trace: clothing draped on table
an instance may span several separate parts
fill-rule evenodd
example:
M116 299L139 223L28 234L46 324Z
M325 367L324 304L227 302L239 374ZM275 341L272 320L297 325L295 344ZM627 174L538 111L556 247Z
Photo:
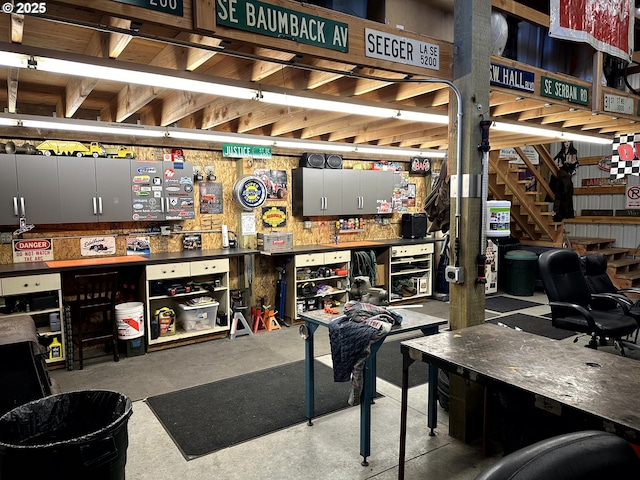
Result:
M329 324L329 334L334 376L334 382L345 382L351 379L352 385L348 401L349 405L355 405L359 403L362 390L364 365L370 353L370 345L387 335L394 324L401 324L402 316L397 313L380 306L353 301L345 303L344 315L337 318Z

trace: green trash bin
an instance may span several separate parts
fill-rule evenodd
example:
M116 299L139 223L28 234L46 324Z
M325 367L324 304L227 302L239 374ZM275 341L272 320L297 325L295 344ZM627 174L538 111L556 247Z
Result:
M519 296L532 296L534 293L538 257L535 253L524 250L513 250L506 253L505 258L507 278L506 291L509 294Z

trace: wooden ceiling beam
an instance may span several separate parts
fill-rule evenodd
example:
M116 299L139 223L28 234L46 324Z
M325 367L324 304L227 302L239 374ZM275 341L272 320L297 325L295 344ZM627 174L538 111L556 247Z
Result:
M10 16L11 26L11 42L13 43L22 44L23 40L24 32L24 14L16 14L12 13Z
M17 100L18 90L18 83L19 69L15 68L8 68L7 85L7 108L9 113L16 113Z

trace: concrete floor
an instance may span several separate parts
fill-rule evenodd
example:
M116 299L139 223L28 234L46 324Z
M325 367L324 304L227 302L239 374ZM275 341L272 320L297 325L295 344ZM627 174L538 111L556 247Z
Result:
M84 370L57 370L50 373L63 392L84 389L109 389L121 392L133 400L133 414L128 423L129 446L127 452L126 477L133 480L162 479L199 480L209 478L229 480L318 479L375 479L384 480L397 478L400 408L400 388L380 379L377 383L378 391L384 395L372 406L372 444L368 467L361 466L359 453L359 408L349 408L315 419L312 428L303 423L187 462L144 400L148 397L304 359L304 345L296 326L255 335L216 340L122 359L117 364L107 356L86 360ZM471 480L499 457L484 457L479 445L467 445L448 436L448 414L439 407L436 436L429 437L426 427L427 385L422 385L409 390L406 479ZM327 329L317 329L314 353L323 361L331 362ZM431 315L448 318L450 304L428 299L422 308ZM518 297L528 300L540 302L540 306L518 311L532 315L543 315L549 311L544 294L538 292L532 297ZM233 409L233 405L218 405L211 408ZM487 318L502 314L487 312Z

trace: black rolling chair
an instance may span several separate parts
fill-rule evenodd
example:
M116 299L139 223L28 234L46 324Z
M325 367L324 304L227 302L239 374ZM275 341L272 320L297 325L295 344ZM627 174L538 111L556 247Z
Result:
M73 335L73 342L78 348L79 369L83 369L84 358L83 353L84 346L100 343L104 343L107 349L112 349L114 361L119 361L117 323L115 317L115 309L117 286L117 272L107 272L105 273L74 275L75 297L70 302L71 320Z
M636 305L635 301L626 295L632 292L640 296L640 289L636 288L632 288L618 289L613 283L607 272L608 263L607 258L604 254L591 254L582 256L580 258L581 267L586 279L589 288L592 294L608 294L616 296L617 301L610 298L594 298L592 302L592 308L599 310L624 312L635 319L640 327L640 305ZM633 341L637 344L638 330L636 330Z
M624 356L624 348L621 338L633 333L638 327L636 320L632 317L621 312L615 312L592 309L592 300L602 298L616 299L616 295L606 294L591 294L586 279L581 270L579 257L574 251L566 249L554 249L542 253L539 258L539 272L551 308L552 318L552 324L557 328L584 333L591 335L591 339L588 346L597 349L599 341L604 344L607 338L612 338Z
M561 435L544 440L518 450L506 456L477 476L476 480L597 480L619 478L637 478L640 467L640 459L633 448L625 440L610 433L598 431L583 431Z

